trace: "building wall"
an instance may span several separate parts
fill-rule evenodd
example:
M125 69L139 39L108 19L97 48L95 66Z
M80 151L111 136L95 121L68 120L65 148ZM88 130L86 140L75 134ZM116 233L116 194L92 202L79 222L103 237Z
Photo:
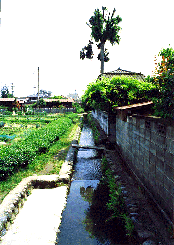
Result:
M118 114L116 118L116 142L126 162L133 171L137 175L144 185L148 188L155 198L157 202L167 213L173 220L174 208L174 126L169 124L165 120L161 120L158 118L139 116L127 116L127 118L123 120L122 116Z

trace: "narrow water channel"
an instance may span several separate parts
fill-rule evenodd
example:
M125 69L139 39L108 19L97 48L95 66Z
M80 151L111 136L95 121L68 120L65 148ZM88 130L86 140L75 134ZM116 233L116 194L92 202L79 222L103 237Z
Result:
M100 180L102 176L101 167L101 159L97 154L96 150L86 149L79 149L78 153L71 185L68 197L67 198L67 205L63 213L62 218L62 222L60 227L60 231L58 234L56 244L61 245L67 245L69 244L74 245L78 244L82 245L98 245L103 244L107 245L122 244L128 244L120 224L116 224L106 223L107 211L105 207L106 199L108 194L108 190L102 185L100 185ZM80 142L81 145L94 145L92 130L86 125L84 125L81 135Z

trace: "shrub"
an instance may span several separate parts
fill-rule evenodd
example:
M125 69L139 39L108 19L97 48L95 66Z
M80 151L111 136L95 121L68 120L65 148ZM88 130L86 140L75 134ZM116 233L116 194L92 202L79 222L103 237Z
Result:
M171 48L166 48L168 49L164 49L159 52L159 56L161 56L161 62L158 63L156 68L155 71L155 76L156 77L152 78L154 84L157 86L158 90L158 96L154 96L153 102L154 102L155 115L166 118L174 118L174 50Z
M111 78L102 77L100 81L99 79L92 83L88 85L84 95L82 97L82 105L85 110L99 109L107 111L112 111L114 107L118 106L122 106L136 103L148 101L152 99L154 95L158 92L156 85L148 81L143 82L135 79L124 76L115 76Z

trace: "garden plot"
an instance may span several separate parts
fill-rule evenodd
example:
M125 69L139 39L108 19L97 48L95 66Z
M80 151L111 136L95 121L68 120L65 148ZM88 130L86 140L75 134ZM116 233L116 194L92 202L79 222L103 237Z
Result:
M26 116L17 117L11 116L13 117L0 117L0 145L10 144L12 140L17 141L22 137L22 136L26 134L27 130L41 127L46 125L54 119L55 121L55 118L48 117L40 118L38 116L34 116L30 118L24 117Z

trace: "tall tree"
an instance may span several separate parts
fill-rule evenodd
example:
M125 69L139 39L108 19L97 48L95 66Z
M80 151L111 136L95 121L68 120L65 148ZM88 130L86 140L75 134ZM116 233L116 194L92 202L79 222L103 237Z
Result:
M101 73L104 73L104 62L108 62L109 61L107 49L103 48L107 40L113 45L120 42L120 37L118 34L121 27L117 25L122 21L122 18L118 16L114 17L114 15L116 11L115 7L112 14L112 16L110 13L105 15L104 11L107 10L106 7L102 7L103 14L99 9L95 9L94 15L89 19L89 23L86 24L91 28L91 36L97 44L96 44L99 50L100 48L100 53L98 54L98 58L101 62ZM92 44L94 43L90 39L88 45L83 48L80 52L80 58L82 59L87 58L92 59L94 54L93 55Z

